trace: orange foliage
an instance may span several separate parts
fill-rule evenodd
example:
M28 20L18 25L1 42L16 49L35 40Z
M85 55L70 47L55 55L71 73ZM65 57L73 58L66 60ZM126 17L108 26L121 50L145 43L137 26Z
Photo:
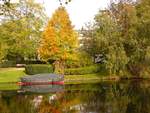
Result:
M58 108L54 108L56 107L49 105L51 104L45 103L47 104L42 103L42 106L41 104L38 110L38 113L62 113Z
M39 46L38 51L40 58L41 58L45 60L51 59L56 60L62 60L71 59L75 57L75 51L78 46L77 33L73 30L73 26L71 24L71 20L70 22L69 16L67 12L64 7L59 7L55 12L52 17L48 23L48 24L43 33L43 37L40 42L40 48Z

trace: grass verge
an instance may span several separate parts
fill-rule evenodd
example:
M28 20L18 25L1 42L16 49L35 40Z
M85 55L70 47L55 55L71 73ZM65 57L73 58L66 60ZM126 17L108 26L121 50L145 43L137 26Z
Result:
M72 84L87 83L95 83L100 81L109 80L116 80L120 79L116 76L107 76L104 74L94 73L96 74L77 75L66 75L65 78L65 84ZM20 80L19 78L25 75L24 69L22 68L0 68L0 83L14 82L18 82Z
M20 77L25 75L24 69L22 68L2 68L4 69L0 68L0 83L14 82L18 82L20 79L19 80Z
M108 76L104 76L97 73L93 74L81 75L69 75L65 76L65 84L74 84L89 83L96 83L101 81L105 81L108 80L106 81L111 80L117 80L121 79L117 76L110 76L112 77Z
M15 85L14 82L18 82L20 81L20 77L24 76L25 75L24 68L0 68L0 90L15 90L19 89L19 87L16 83ZM95 73L97 74L93 74L79 75L66 75L64 80L65 82L65 84L76 84L91 83L96 83L101 81L110 80L115 80L113 79L117 80L119 78L117 77L111 77L105 76L105 75L101 73L102 74L99 74Z
M12 83L13 84L9 83L0 83L0 91L5 91L12 90L16 90L20 89L20 86L16 84Z

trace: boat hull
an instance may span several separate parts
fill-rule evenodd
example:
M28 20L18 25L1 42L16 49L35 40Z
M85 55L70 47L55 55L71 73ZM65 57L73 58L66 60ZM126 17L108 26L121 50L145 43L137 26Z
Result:
M50 85L48 84L54 85L52 84L57 85L63 85L64 83L64 81L53 81L49 82L19 82L16 84L21 85Z
M54 84L58 85L56 84L60 85L64 84L64 77L65 76L61 75L51 73L49 74L43 74L29 75L25 76L21 78L21 82L18 82L19 85L41 85L44 84L42 85L50 84Z

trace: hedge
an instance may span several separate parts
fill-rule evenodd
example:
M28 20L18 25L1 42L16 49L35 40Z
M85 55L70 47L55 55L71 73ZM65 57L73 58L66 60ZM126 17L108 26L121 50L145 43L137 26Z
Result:
M46 64L46 62L45 61L37 60L26 60L21 63L25 64L29 64L27 65L32 64Z
M97 65L93 65L91 66L79 68L73 68L65 69L65 75L80 75L89 74L98 73L100 71L100 67Z
M4 61L0 63L0 68L5 68L12 67L16 67L16 61Z
M81 51L77 53L78 58L75 60L66 60L65 65L65 67L70 68L76 68L85 67L89 66L94 65L93 62L93 60L91 56L88 56L90 55L85 52Z
M27 65L25 66L25 70L26 74L31 75L43 73L53 73L53 69L52 65L44 64L33 64L31 65Z

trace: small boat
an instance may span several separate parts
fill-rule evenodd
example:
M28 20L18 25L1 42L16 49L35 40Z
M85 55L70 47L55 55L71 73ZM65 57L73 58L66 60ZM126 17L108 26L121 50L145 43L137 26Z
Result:
M19 85L40 85L55 84L60 85L64 84L64 77L65 76L56 74L50 73L52 74L47 73L49 74L43 74L29 75L25 76L21 78L21 82L18 82Z

